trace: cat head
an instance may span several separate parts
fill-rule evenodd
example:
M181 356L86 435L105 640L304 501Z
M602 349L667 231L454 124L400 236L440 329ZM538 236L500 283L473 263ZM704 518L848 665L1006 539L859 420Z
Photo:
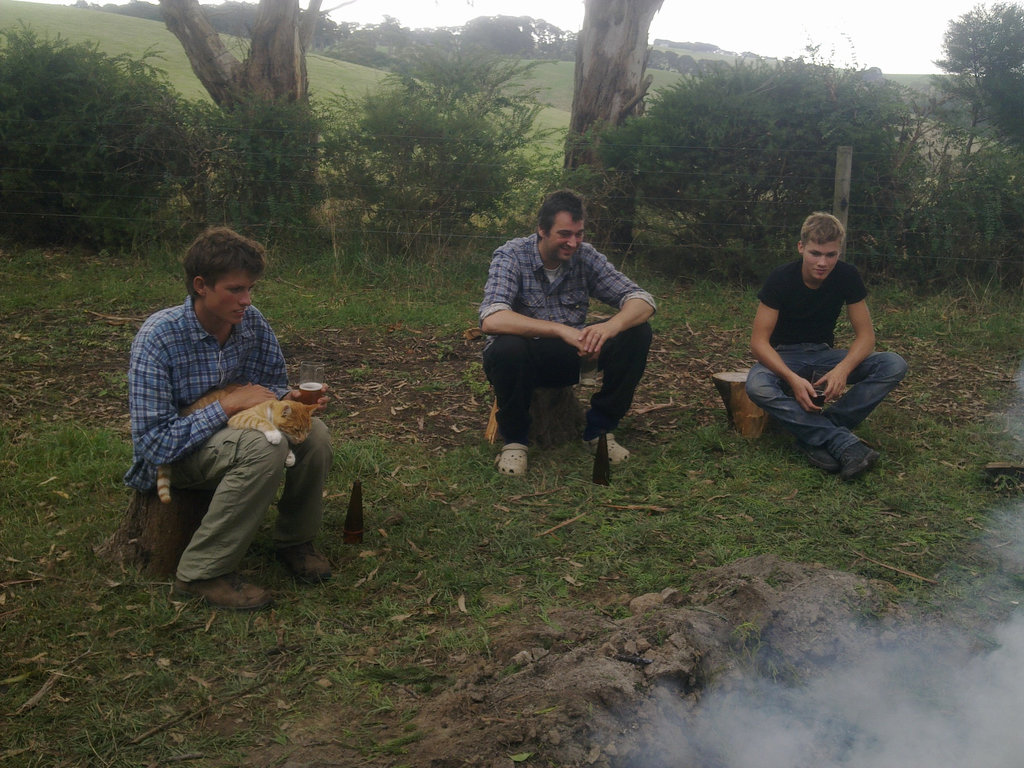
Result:
M289 401L278 401L280 408L275 424L285 435L291 443L298 444L304 441L308 435L312 425L312 415L317 409L318 405L307 405L301 402L288 400Z

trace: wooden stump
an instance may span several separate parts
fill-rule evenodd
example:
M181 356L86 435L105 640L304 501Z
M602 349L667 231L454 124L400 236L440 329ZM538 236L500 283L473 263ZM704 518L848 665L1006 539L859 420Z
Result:
M154 492L147 494L135 491L119 527L107 540L95 549L97 556L125 566L132 566L151 576L166 576L174 574L180 557L208 509L213 492L173 488L171 503L163 504Z
M768 415L759 407L750 400L745 390L745 385L748 370L716 373L711 377L723 401L730 422L743 437L752 438L760 436L764 429L768 420Z
M543 448L581 439L585 423L585 412L573 386L559 388L536 388L533 393L530 407L531 423L529 439L532 444ZM492 406L488 424L485 433L485 439L490 443L495 443L499 436L496 418L497 406L496 401Z

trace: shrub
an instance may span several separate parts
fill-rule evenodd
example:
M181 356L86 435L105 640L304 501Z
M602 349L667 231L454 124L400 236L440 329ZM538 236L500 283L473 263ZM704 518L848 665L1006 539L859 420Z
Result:
M205 222L223 222L267 240L278 240L307 235L312 223L312 213L324 198L325 188L318 178L319 164L318 136L322 121L314 107L304 103L273 102L255 98L230 110L223 110L205 102L191 106L192 124L199 135L193 144L201 150L192 158L196 166L187 194L194 219Z
M527 152L538 136L533 126L540 107L522 79L533 67L483 53L435 50L422 51L406 73L389 75L379 90L358 100L344 99L335 102L334 113L324 135L324 157L336 224L369 237L388 251L448 243L454 238L487 230L522 186L529 185L532 166Z
M182 158L179 125L179 100L160 72L147 63L148 56L136 61L126 56L108 57L89 44L72 45L61 39L40 39L29 29L0 30L0 130L6 158L0 171L0 233L35 242L82 242L106 246L121 245L153 231L156 217L167 196L169 182L177 176Z
M893 211L902 189L917 183L920 167L916 153L905 146L913 117L895 85L868 81L860 73L799 61L719 66L665 88L653 99L646 115L602 134L599 142L605 166L631 178L637 190L637 228L674 272L760 279L793 245L800 221L813 210L832 209L836 147L853 145L856 183L850 214L857 224L850 247L871 254L875 244L891 245L894 228Z

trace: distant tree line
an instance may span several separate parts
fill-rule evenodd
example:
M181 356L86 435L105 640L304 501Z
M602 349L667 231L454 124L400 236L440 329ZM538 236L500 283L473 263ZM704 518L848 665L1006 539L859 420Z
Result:
M418 46L428 45L452 48L458 45L476 47L504 55L529 60L574 61L576 49L576 32L563 30L543 20L525 16L478 17L461 26L418 29L403 27L399 19L387 15L380 24L363 25L347 22L334 22L324 14L318 21L311 49L317 53L364 66L391 71L399 70L408 53ZM656 40L647 64L648 68L694 75L717 65L716 61L700 57L701 53L728 53L709 43L681 43L665 40ZM256 20L257 4L230 1L203 7L216 32L244 38L248 38ZM78 0L75 6L163 22L161 11L156 3L134 0L126 4L99 4ZM743 54L753 58L757 54Z

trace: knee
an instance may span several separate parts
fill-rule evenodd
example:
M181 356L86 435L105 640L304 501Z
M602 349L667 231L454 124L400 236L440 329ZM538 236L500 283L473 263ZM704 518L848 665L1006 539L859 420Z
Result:
M514 370L523 367L529 359L529 340L524 337L513 335L500 335L494 337L493 342L485 349L483 358L485 372L489 379L493 380L495 374L503 370Z
M624 360L646 359L653 339L653 332L649 323L645 322L620 333L608 342L606 348L610 357L615 358L620 358Z
M649 349L653 336L653 332L649 322L644 322L625 331L621 335L625 336L631 343L645 350Z
M883 378L893 380L897 382L902 381L908 370L908 365L905 359L898 354L890 352L877 353L878 361L876 370L878 375Z
M755 402L764 402L779 393L779 378L764 366L756 365L748 372L745 384L745 389L749 398Z
M281 441L277 444L270 443L262 432L255 430L242 430L237 443L236 464L244 464L265 465L272 468L280 467L283 469L285 460L290 449L287 439L282 437Z
M330 434L329 430L322 420L318 418L313 418L310 431L306 439L301 446L303 457L311 455L323 457L329 462L333 459L333 450L330 439Z

